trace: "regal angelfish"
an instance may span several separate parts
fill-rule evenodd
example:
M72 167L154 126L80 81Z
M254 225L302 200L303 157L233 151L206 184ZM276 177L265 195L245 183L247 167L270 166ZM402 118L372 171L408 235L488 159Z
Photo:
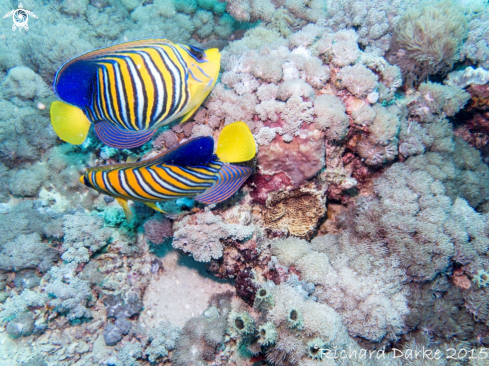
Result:
M225 127L220 134L217 149L214 155L214 140L210 137L200 137L192 139L160 154L153 158L142 161L101 166L90 168L80 178L81 183L104 194L114 197L123 208L130 222L132 215L128 205L128 200L139 201L157 210L161 211L155 203L186 197L193 198L198 201L209 204L222 202L233 195L253 172L251 167L232 164L248 162L254 158L256 151L256 144L250 130L244 122L235 122Z
M180 118L182 123L191 117L208 95L216 82L220 67L220 54L218 49L203 50L196 47L172 43L164 39L148 39L129 42L89 52L65 63L57 72L53 86L55 93L62 101L53 102L51 106L51 121L55 131L61 139L73 144L82 144L86 139L91 123L94 123L95 131L98 137L107 145L118 148L135 148L150 140L157 128Z

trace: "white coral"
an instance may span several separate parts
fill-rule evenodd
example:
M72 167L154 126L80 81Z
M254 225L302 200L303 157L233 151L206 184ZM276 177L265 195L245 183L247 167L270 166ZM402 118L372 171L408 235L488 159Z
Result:
M174 223L174 238L172 244L174 248L182 249L184 251L192 254L195 260L202 262L208 262L212 259L219 259L223 254L223 247L221 240L230 238L234 240L242 241L253 236L253 228L237 224L230 224L223 222L222 217L212 214L211 211L198 214L186 216L180 221Z

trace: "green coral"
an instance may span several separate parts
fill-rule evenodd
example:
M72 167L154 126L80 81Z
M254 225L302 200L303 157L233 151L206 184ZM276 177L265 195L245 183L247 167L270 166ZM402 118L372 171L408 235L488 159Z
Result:
M253 318L251 317L249 313L245 312L241 313L238 313L231 317L232 324L233 326L240 335L244 337L252 335L255 331L255 327Z
M273 345L277 341L278 335L275 325L271 322L267 322L259 327L258 332L258 343L262 345L263 346Z
M486 287L489 283L489 273L483 270L478 270L477 274L476 274L472 280L478 287Z
M298 330L302 329L303 325L303 318L301 313L298 309L294 308L290 309L290 310L288 314L287 321L289 328L294 329L298 329Z
M268 289L262 287L257 291L255 296L254 307L256 308L265 309L269 309L273 307L274 305L274 301L273 297L271 293Z
M325 352L324 352L326 348L326 342L319 338L315 338L313 339L307 343L309 357L316 360L322 360L323 357Z

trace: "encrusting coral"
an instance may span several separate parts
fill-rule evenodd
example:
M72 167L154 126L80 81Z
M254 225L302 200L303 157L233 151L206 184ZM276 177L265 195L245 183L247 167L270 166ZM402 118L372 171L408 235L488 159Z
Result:
M307 185L298 189L289 191L280 191L274 192L268 196L265 207L263 210L263 218L265 227L278 231L283 231L292 235L300 237L306 237L313 233L319 220L325 215L325 200L322 192L312 185Z

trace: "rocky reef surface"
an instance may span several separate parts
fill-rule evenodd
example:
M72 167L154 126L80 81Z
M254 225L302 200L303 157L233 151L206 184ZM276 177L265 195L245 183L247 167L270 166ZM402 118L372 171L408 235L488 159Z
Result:
M489 106L489 6L483 1L240 0L93 0L25 1L21 5L38 16L29 18L29 31L11 30L12 18L3 19L0 30L0 283L0 365L213 365L254 366L487 364L485 349L489 344ZM50 126L49 107L56 97L50 87L57 69L69 59L92 49L150 36L203 47L219 47L222 57L220 79L207 99L189 122L162 127L151 141L136 150L119 150L103 145L91 131L85 143L75 146L60 141ZM82 186L78 180L86 167L151 157L197 135L217 137L224 126L242 120L250 127L258 146L255 173L232 198L211 208L186 198L162 204L164 215L138 203L131 205L136 218L129 224L117 202ZM413 356L422 349L438 351L439 359ZM4 15L19 5L1 2L0 12Z

